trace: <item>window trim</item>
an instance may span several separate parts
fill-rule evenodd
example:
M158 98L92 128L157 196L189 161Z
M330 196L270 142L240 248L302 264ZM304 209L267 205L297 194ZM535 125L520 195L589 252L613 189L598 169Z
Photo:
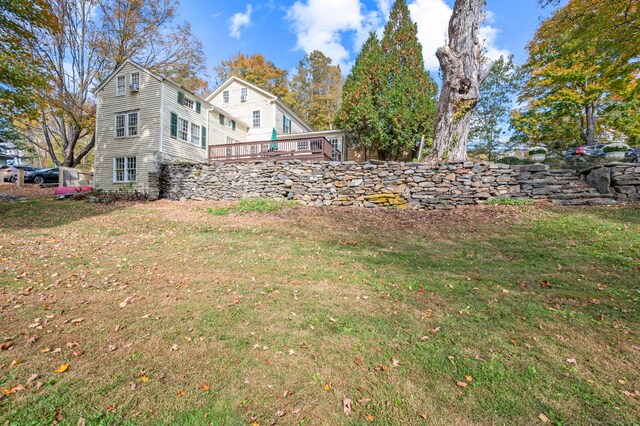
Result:
M117 75L116 78L116 96L124 96L126 93L126 86L127 80L126 75ZM123 81L123 85L121 87L120 84L121 79ZM120 92L120 88L122 88L122 92Z
M119 139L135 137L139 137L140 118L139 111L132 111L128 112L114 113L114 138ZM123 127L118 128L118 117L123 117ZM135 115L136 117L135 122L135 126L130 126L131 120L131 116ZM118 129L123 129L123 136L118 136ZM135 128L135 133L130 131Z
M224 90L222 94L223 96L223 103L226 104L230 103L230 91L228 90Z
M190 122L186 119L182 118L178 115L178 128L177 139L184 142L189 142L189 140ZM184 130L182 124L186 122L186 130ZM184 139L181 137L181 133L185 133L185 137Z
M240 98L241 102L247 101L248 99L248 88L246 87L241 87L241 93Z
M200 145L201 141L201 132L202 126L199 125L195 123L191 122L190 125L190 136L189 134L190 143L194 145ZM197 129L197 135L195 132L194 134L194 129ZM195 136L195 140L194 142L194 138Z
M283 133L286 134L291 134L292 132L292 122L291 118L283 114ZM288 128L287 125L287 120L288 122Z
M261 109L256 109L258 110L252 110L252 128L261 128L262 120ZM255 113L258 113L258 124L257 126L255 125L256 121Z
M139 92L140 88L140 72L138 71L134 72L131 72L129 76L130 78L130 86L134 85L135 84L137 85L137 89ZM137 76L137 82L134 83L134 76Z
M113 183L128 183L137 182L137 156L131 157L113 157ZM117 169L118 164L118 160L122 160L123 169ZM118 180L118 171L122 171L123 180ZM131 179L130 172L133 171L133 179ZM133 163L133 167L131 167L131 163Z

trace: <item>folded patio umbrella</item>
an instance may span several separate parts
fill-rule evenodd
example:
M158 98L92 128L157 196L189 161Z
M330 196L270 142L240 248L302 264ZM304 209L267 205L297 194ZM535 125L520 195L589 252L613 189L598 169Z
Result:
M273 141L277 141L277 132L275 128L273 128L272 131L271 140ZM278 149L278 144L276 143L271 143L270 146L269 150L272 151L277 151Z

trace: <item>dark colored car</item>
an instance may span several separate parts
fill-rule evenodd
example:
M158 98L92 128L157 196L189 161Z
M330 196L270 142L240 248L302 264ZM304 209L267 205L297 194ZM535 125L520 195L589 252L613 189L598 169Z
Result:
M50 183L58 183L59 179L59 168L51 168L49 169L43 169L31 172L28 172L25 176L25 182L32 182L37 184Z
M604 156L605 154L603 150L605 144L598 144L594 145L583 145L564 151L563 154L566 159L570 159L574 157L581 156Z
M12 165L2 165L0 168L0 173L2 176L2 181L9 182L14 182L17 180L18 170L24 170L26 174L28 172L36 171L39 169L33 166L19 165L14 166Z
M632 162L639 162L640 150L640 146L635 146L628 149L625 154L625 158L626 160L630 160Z

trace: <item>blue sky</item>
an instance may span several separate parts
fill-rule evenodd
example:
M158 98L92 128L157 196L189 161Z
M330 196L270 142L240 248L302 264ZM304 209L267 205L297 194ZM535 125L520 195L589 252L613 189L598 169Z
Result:
M180 6L180 18L191 23L194 33L203 41L207 59L209 74L213 76L211 68L231 55L240 52L248 54L261 53L279 67L292 71L304 54L315 49L319 49L340 64L345 72L351 67L361 45L370 29L381 30L394 0L263 0L241 1L183 0ZM519 64L526 59L525 46L532 37L545 11L539 8L536 0L488 0L488 17L483 33L490 56L497 57L501 54L512 53ZM454 0L408 0L413 19L418 23L419 37L423 45L426 65L435 77L437 73L437 61L434 56L436 48L444 44L446 29Z

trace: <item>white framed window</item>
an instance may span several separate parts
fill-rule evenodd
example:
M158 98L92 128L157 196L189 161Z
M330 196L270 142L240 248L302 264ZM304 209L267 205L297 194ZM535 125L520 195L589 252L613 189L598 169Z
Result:
M114 167L113 178L114 182L135 182L137 177L136 169L137 165L137 157L118 157L114 159Z
M116 120L115 129L115 136L116 138L120 138L125 137L126 131L125 126L126 114L119 114L115 116Z
M138 72L134 72L130 74L130 86L131 90L139 90L140 84L140 73Z
M192 123L191 126L191 143L198 145L200 145L200 129L201 129L199 125Z
M337 161L341 160L340 159L340 139L338 138L331 138L333 139L329 139L329 141L332 147L332 160Z
M128 113L121 113L115 115L115 138L132 137L138 135L138 129L139 123L138 116L138 112L132 112Z
M178 118L178 132L177 136L179 140L188 141L189 123L186 119Z
M116 94L117 96L121 96L125 95L126 83L126 76L124 75L120 75L116 77L116 83L117 81L116 88Z
M236 142L236 140L231 137L227 136L226 139L226 143L228 144L232 144Z
M248 89L246 87L242 87L241 90L241 101L245 102L248 98Z
M261 127L261 111L259 110L254 110L252 113L253 123L253 127Z
M230 100L230 95L228 90L224 90L226 91L223 91L223 102L226 104L228 104Z
M228 120L225 125L233 130L237 129L236 128L236 122L233 120Z
M284 117L283 115L283 133L286 134L291 134L292 125L291 124L291 119L285 115Z
M185 106L191 109L194 109L194 101L191 99L185 97L184 102L184 106Z
M138 114L139 113L135 112L133 113L129 113L128 116L128 136L137 136L138 134Z

